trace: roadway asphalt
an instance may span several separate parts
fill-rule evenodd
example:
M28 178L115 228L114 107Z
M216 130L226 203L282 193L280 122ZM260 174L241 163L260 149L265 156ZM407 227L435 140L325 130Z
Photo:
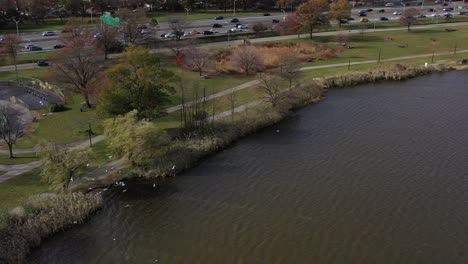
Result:
M431 0L431 4L424 4L420 6L415 5L407 7L400 6L392 7L372 7L373 11L368 13L366 17L370 22L379 22L381 17L386 17L390 20L397 20L400 16L392 14L395 12L403 12L404 9L413 7L419 10L428 17L435 13L438 14L442 14L446 12L442 9L446 7L439 4L434 4ZM31 43L37 46L42 47L44 51L52 50L55 45L59 43L57 39L59 33L57 30L57 35L53 36L42 36L42 32L30 32L21 34L24 43ZM187 30L188 33L193 30L202 31L211 29L211 25L215 23L222 24L223 28L218 29L221 35L234 26L234 25L228 22L235 16L228 15L227 14L223 20L205 19L191 20L190 26ZM241 23L247 25L251 28L254 23L260 22L264 23L268 26L275 26L272 22L273 19L277 19L281 21L284 15L279 15L275 14L270 16L252 16L238 17ZM460 11L467 11L467 5L459 1L458 1L450 3L448 7L454 8L454 11L448 12L455 15ZM369 7L357 7L352 9L352 18L355 20L351 20L350 23L360 23L358 14L360 10L365 10ZM168 22L161 22L157 35L170 32ZM435 12L429 12L429 8L436 8ZM464 9L456 9L459 5L464 6ZM385 12L379 12L377 11L384 8ZM26 48L22 52L30 52ZM436 20L439 18L432 18ZM243 31L250 31L248 29Z

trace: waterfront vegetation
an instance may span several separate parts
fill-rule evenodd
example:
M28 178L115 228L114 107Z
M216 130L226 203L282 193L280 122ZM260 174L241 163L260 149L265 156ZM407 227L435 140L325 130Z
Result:
M163 68L141 66L136 70L142 79L135 81L135 77L121 60L112 61L106 74L113 77L114 86L107 86L108 93L112 93L106 100L112 107L102 110L102 97L94 97L92 101L100 111L82 106L83 96L75 93L66 92L66 112L51 113L43 110L37 112L38 122L33 123L15 147L35 147L43 138L55 144L67 143L87 139L90 123L95 134L105 134L108 138L94 145L86 157L94 157L89 168L87 159L75 159L64 177L53 177L53 173L42 168L32 170L0 184L0 259L14 262L22 260L31 247L36 247L42 238L67 227L75 222L80 223L91 213L101 206L100 196L69 193L68 186L71 174L77 167L84 168L72 176L78 178L97 166L118 158L129 159L130 165L123 177L160 177L173 176L195 165L202 158L227 146L237 139L290 116L296 108L321 101L324 90L335 88L347 87L362 83L411 78L433 72L446 70L445 66L423 67L423 62L431 62L429 57L306 70L290 78L278 68L320 66L331 64L372 60L383 59L419 54L454 51L454 41L459 49L468 49L468 27L457 27L458 33L448 32L441 28L406 31L373 32L351 35L344 46L339 45L334 37L314 37L313 41L304 39L288 40L287 47L300 46L302 51L313 47L315 57L286 64L270 61L269 68L262 64L256 65L255 73L244 70L227 70L226 65L236 59L219 62L225 68L216 67L205 69L211 77L203 80L193 68L177 66L173 54L161 54L161 60L150 56L147 50L141 49L138 57L160 62ZM143 93L164 90L168 102L147 101L140 97L132 98L119 83L132 83L134 90ZM208 100L203 100L204 96L217 93L259 78L261 83ZM21 164L39 159L33 154L18 154L16 160L0 156L0 164ZM19 71L21 75L49 81L49 69L40 68ZM180 110L164 115L157 113L162 107L170 107L184 102L184 107ZM36 195L49 191L51 186L46 184L45 180L53 181L55 186L65 186L58 194ZM435 57L436 61L451 60L468 57L455 53ZM223 47L209 50L218 54L232 54L233 50L243 47ZM240 113L234 113L235 108L255 101L259 103ZM123 105L141 110L115 113L111 111ZM0 80L14 79L15 72L0 72ZM164 74L168 81L163 84L158 82L158 74ZM232 113L220 118L214 117L226 110ZM317 56L321 50L328 50L327 56ZM282 46L285 42L263 44ZM106 89L106 82L100 82L100 88ZM173 72L181 80L176 80L169 72ZM185 103L193 100L199 103L192 105ZM46 155L42 155L42 162L48 162ZM70 164L64 156L64 163Z

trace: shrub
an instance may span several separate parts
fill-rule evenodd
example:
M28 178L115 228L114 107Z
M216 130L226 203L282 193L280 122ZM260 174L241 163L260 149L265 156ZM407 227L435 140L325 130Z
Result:
M66 110L66 107L62 104L53 102L48 104L48 111L53 113L56 112L62 112Z
M54 233L61 231L73 224L78 224L84 222L88 215L99 209L102 205L102 198L98 195L86 195L79 193L73 193L71 194L62 194L58 195L52 194L43 194L33 197L21 207L15 208L12 212L2 214L0 218L0 263L21 263L25 262L26 257L32 248L39 246L42 239L47 237Z
M266 31L268 29L263 23L259 22L258 22L254 24L252 28L254 32L258 33L264 31Z

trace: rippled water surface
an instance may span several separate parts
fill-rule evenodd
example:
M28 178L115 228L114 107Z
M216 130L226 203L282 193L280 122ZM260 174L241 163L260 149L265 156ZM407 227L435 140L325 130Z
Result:
M54 236L30 257L31 263L242 263L373 263L377 264L396 263L468 263L468 72L448 72L406 81L366 85L350 89L331 91L325 101L299 111L297 116L242 140L228 149L205 160L200 165L158 188L152 188L152 182L130 182L124 187L118 187L107 193L105 208L85 224Z

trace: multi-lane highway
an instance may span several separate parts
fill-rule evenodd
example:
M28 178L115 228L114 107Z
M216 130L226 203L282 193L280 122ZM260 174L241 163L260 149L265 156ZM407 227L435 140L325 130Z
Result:
M378 7L372 7L373 11L367 12L366 18L371 22L381 21L381 17L385 17L389 20L395 20L399 19L400 15L395 15L394 12L402 12L407 8L415 8L428 17L434 19L435 23L444 18L436 17L432 17L433 14L441 15L447 12L442 9L447 7L451 7L455 10L449 12L454 16L458 15L459 11L468 11L466 4L458 1L452 2L447 6L443 6L440 4L428 4L421 2L422 5L417 5L415 1L412 6L403 6L387 7L382 6ZM226 15L223 20L205 19L191 20L190 26L187 28L186 33L195 30L202 32L211 29L214 23L223 25L223 28L218 28L219 34L226 34L226 31L236 26L235 23L229 23L234 16ZM58 44L58 36L61 32L56 30L56 36L42 36L42 32L30 32L21 34L24 45L30 43L40 47L45 51L49 50L53 50L55 45ZM238 17L241 24L247 25L249 28L242 31L249 31L252 26L257 22L261 22L271 28L278 24L272 23L273 19L281 21L285 15L274 14L270 16L252 16ZM369 7L358 7L352 9L352 19L348 23L360 23L359 11L369 9ZM163 33L170 33L169 24L166 22L161 22L157 33L151 33L159 36ZM457 6L463 6L463 9L458 9ZM23 52L31 52L24 48ZM378 12L383 9L385 12ZM429 11L429 9L434 9L434 11ZM197 36L190 36L192 38Z

